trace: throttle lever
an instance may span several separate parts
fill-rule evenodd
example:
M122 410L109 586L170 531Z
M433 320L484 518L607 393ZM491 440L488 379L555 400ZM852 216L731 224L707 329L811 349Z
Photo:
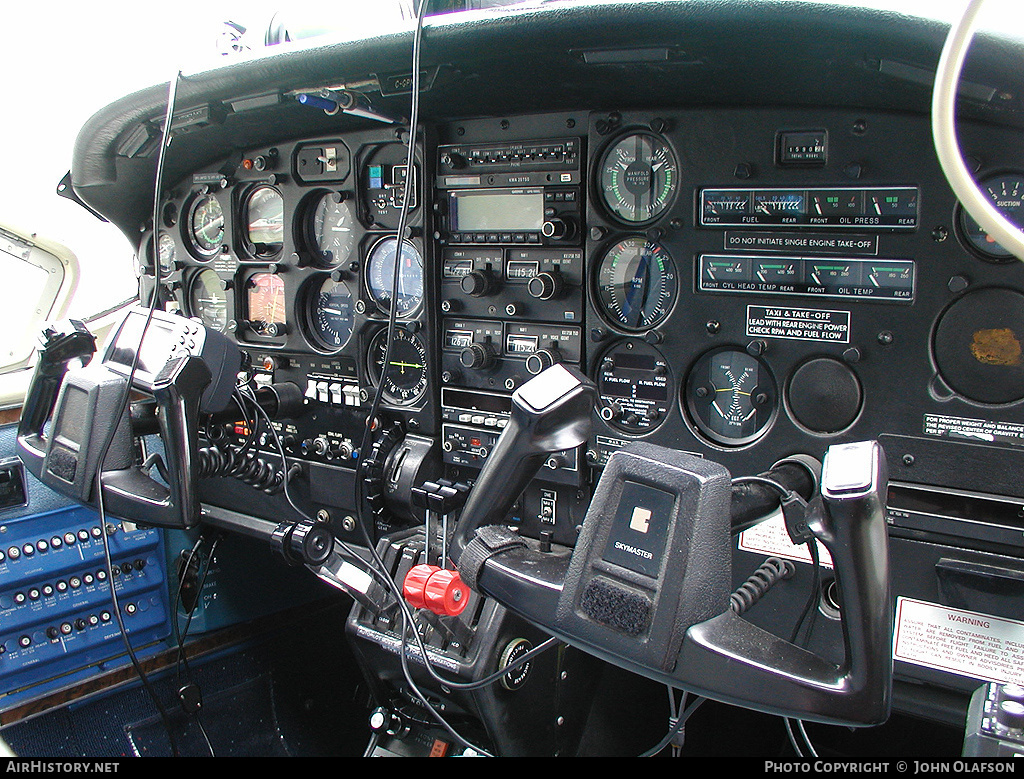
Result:
M579 446L586 441L590 431L591 417L597 395L595 386L576 369L556 363L518 389L513 395L510 420L484 465L462 513L451 543L450 556L456 565L478 528L498 517L504 518L546 458L551 453Z

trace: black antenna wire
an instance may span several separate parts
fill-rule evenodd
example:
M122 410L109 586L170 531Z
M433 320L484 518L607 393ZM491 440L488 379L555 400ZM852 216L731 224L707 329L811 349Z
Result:
M159 298L160 273L159 252L159 209L167 147L170 143L172 122L178 82L181 77L180 70L175 72L168 85L168 96L162 137L157 158L154 182L152 225L152 258L154 269L154 284L150 295L149 306L146 318L117 410L112 417L113 422L100 449L95 480L96 498L107 573L113 610L123 642L132 665L144 688L156 707L165 730L174 756L180 756L168 713L157 695L140 663L128 637L116 592L111 553L107 536L106 517L103 499L103 468L116 431L127 409L130 400L132 384L137 370L142 346Z

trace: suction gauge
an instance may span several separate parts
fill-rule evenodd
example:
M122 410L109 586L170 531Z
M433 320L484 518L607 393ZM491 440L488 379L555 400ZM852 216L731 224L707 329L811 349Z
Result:
M1009 173L989 177L981 182L981 190L989 196L998 211L1017 227L1024 230L1024 173ZM996 262L1014 262L1016 258L993 239L965 210L960 208L960 226L968 245L985 259Z
M638 132L622 137L606 150L601 160L599 188L604 204L614 217L628 224L643 224L655 220L669 208L676 192L678 172L674 154L665 139L650 133Z
M596 281L597 301L609 321L625 330L638 331L655 327L667 317L677 293L677 279L675 265L671 257L663 247L640 236L633 236L618 242L605 252L599 263Z

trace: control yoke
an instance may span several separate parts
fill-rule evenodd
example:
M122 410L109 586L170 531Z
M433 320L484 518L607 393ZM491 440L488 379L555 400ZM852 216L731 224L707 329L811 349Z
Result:
M875 441L831 446L822 464L820 498L812 501L801 525L831 554L840 598L846 658L838 665L746 621L730 609L732 539L738 503L749 526L749 493L719 464L650 444L634 443L613 453L604 470L574 549L554 545L549 552L502 524L511 506L550 453L584 443L596 397L595 387L576 370L555 364L514 393L511 418L477 480L453 538L451 556L465 582L572 645L643 676L714 699L774 714L835 724L870 725L886 721L890 707L892 671L888 541L883 507L887 480L884 452ZM798 490L782 478L788 472L775 468L770 479L785 490ZM778 507L778 493L764 515Z
M104 505L110 513L152 525L167 527L191 527L200 520L196 467L199 414L220 411L228 405L242 359L239 350L224 336L186 318L135 307L129 311L100 359L94 359L95 339L80 322L66 322L46 329L18 431L18 451L30 472L54 490L83 503L95 505L95 474L100 470ZM130 390L148 395L155 399L160 432L168 459L166 484L154 479L136 465L130 411L125 394Z

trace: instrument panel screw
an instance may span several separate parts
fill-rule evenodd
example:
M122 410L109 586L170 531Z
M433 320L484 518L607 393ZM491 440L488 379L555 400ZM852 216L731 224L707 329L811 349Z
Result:
M934 228L931 234L932 239L936 242L944 242L948 237L948 229L944 226L941 225Z
M719 322L715 320L710 320L705 324L706 331L710 334L717 334L720 330L721 326Z
M862 119L857 119L854 123L852 127L852 132L856 135L862 135L866 133L867 129L867 124L866 120Z
M734 169L734 177L743 180L751 178L753 175L753 166L745 162L739 162Z
M894 337L892 331L882 331L878 333L876 338L878 343L882 345L888 345L894 342Z
M914 456L909 454L905 454L902 459L904 465L908 467L912 466L914 464L915 460Z

